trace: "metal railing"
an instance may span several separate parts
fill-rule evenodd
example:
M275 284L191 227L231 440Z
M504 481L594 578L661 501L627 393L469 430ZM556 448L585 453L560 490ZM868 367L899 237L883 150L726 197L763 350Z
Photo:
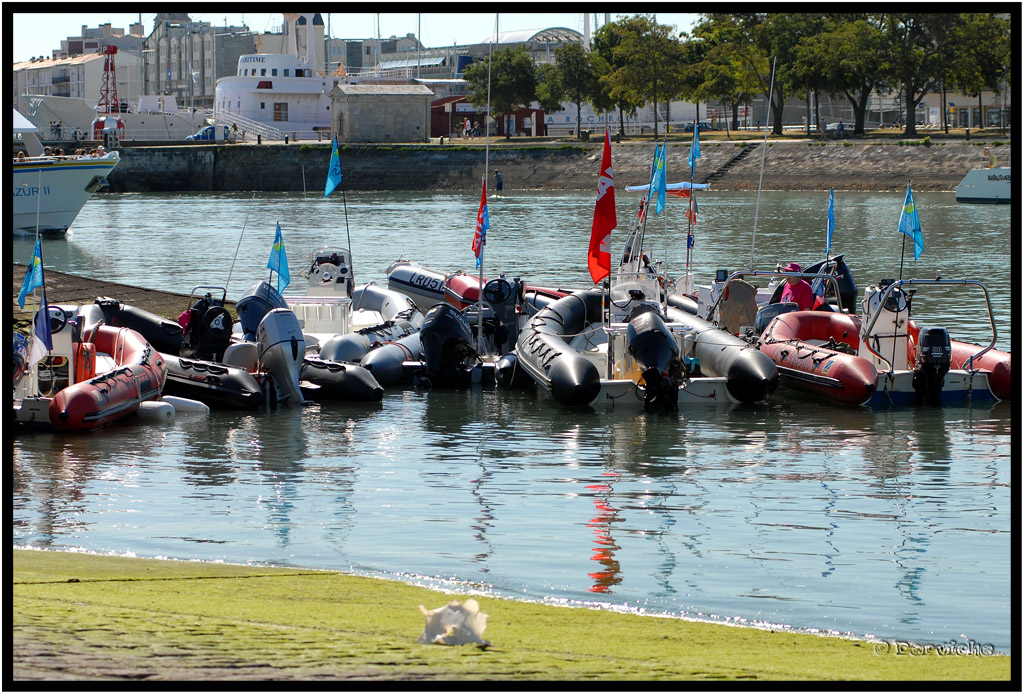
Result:
M215 111L207 118L213 123L218 125L237 126L238 131L236 137L237 141L256 140L258 135L267 140L283 140L285 133L274 127L233 113L229 111Z

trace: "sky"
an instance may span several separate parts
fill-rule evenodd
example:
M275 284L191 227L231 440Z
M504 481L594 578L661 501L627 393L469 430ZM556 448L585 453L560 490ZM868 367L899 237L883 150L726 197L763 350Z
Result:
M424 47L434 47L482 42L494 32L496 14L457 12L448 11L415 13L338 13L322 14L326 25L330 18L330 37L335 38L374 38L379 34L381 38L419 34ZM139 13L76 13L63 11L40 13L13 13L10 36L13 62L19 62L37 56L50 57L63 38L80 35L82 25L94 28L109 22L115 28L123 28L127 34L130 25L139 20ZM497 18L499 31L506 31L564 27L584 32L583 13L498 13ZM234 13L223 11L239 4L219 4L221 12L189 13L193 21L206 21L214 25L247 26L255 32L279 31L284 20L280 13ZM654 15L659 23L676 26L680 30L689 30L697 18L697 14L679 13L661 13ZM155 12L141 14L147 36L152 31ZM437 7L448 10L466 6L465 4L435 3ZM595 18L591 14L591 31L595 29ZM605 14L601 13L596 16L603 23ZM611 13L611 21L621 16ZM422 4L425 9L430 7L430 2ZM65 11L69 5L60 5Z

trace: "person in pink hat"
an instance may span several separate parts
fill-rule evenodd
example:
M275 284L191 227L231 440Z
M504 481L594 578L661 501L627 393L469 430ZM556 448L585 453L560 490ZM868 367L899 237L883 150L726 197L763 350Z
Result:
M799 277L786 277L786 285L781 296L781 302L795 302L798 306L800 310L810 310L813 308L814 296L811 286L808 282ZM802 271L799 263L791 262L783 268L784 272L798 273Z

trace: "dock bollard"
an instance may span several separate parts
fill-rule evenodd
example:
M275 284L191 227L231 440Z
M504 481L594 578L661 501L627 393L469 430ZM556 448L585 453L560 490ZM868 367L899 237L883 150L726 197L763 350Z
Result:
M262 144L262 136L261 134L257 134L257 144L260 145Z

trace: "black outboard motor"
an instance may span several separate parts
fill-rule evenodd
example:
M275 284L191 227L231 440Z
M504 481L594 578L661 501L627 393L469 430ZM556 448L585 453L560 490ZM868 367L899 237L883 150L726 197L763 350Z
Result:
M445 387L461 387L469 384L469 371L472 361L477 357L473 344L472 330L464 315L457 309L449 304L436 304L425 314L420 331L420 338L425 365L426 378L432 386Z
M645 311L631 319L627 327L627 336L630 354L643 369L643 377L645 385L645 410L675 411L678 404L678 391L682 376L682 363L679 356L679 351L671 333L660 316L655 311Z
M851 272L842 255L838 255L826 261L821 261L806 268L803 272L821 274L823 266L827 265L825 272L836 277L839 290L839 296L843 308L853 311L856 305L858 289ZM826 291L830 293L832 286L830 282L826 286Z
M235 305L243 331L243 339L254 342L260 321L272 310L278 308L288 308L287 303L279 292L265 280L260 280L249 287Z
M915 404L940 405L944 378L951 366L951 343L947 330L942 327L922 327L917 345L916 364L913 380L913 385L915 392Z
M219 362L230 343L232 332L233 322L229 313L218 300L207 293L204 297L195 302L189 311L190 315L189 322L183 333L183 341L178 355L184 357L209 361Z

